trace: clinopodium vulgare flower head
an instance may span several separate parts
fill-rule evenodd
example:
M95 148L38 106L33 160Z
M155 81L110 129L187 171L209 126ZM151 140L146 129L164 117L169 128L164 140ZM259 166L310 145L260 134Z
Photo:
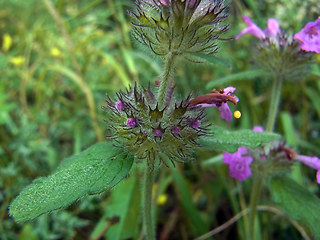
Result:
M290 80L297 79L305 75L309 68L312 54L302 50L300 46L301 42L290 35L282 31L277 20L272 18L268 19L268 26L265 30L261 30L248 16L244 16L244 20L248 26L234 38L239 39L244 34L249 34L257 37L260 41L256 45L254 56L255 63L259 65L272 73Z
M106 121L110 130L110 135L107 137L114 140L118 146L133 154L138 158L152 160L158 159L165 162L166 160L185 161L191 161L195 147L200 145L196 142L200 136L207 134L207 127L209 126L204 119L204 110L200 108L189 108L190 100L190 95L188 98L178 102L174 102L172 96L173 89L169 89L164 107L160 108L155 96L151 90L149 85L148 89L141 88L136 85L130 88L125 92L119 91L116 101L107 98L107 107L103 107L109 114L108 118Z
M211 54L217 51L217 40L219 40L219 35L228 29L228 25L221 25L222 20L228 16L225 13L226 6L223 0L136 0L136 11L129 14L133 17L134 35L137 40L151 48L153 52L159 55L165 55L172 51L176 55L184 53L191 53L198 52L206 54Z

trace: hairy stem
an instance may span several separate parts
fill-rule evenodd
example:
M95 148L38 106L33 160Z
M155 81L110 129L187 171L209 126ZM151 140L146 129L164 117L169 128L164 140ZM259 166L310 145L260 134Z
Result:
M152 214L152 190L154 179L154 170L155 172L154 165L154 161L150 160L152 161L146 161L146 166L144 178L143 193L143 219L146 237L146 240L154 240L155 238L155 229Z
M274 129L280 103L281 95L282 91L282 87L284 79L283 76L276 76L273 81L272 91L271 96L271 100L269 108L268 118L267 123L266 130L272 132Z
M257 210L257 206L259 201L262 185L263 181L263 177L262 176L258 176L258 177L254 179L254 181L251 193L250 200L250 209L249 224L249 228L250 240L255 240L254 232L255 224L255 219Z
M161 106L163 104L166 96L168 86L171 80L172 82L174 70L175 66L176 54L169 52L166 57L164 61L165 67L164 65L164 70L160 84L159 88L158 97L158 102Z

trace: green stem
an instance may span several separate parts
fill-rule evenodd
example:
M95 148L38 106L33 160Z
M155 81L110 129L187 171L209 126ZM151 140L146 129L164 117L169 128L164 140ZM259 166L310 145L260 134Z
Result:
M263 177L261 176L258 177L254 179L253 187L251 192L250 201L250 211L249 226L250 240L255 240L254 234L255 220L257 210L257 206L259 201L262 185L263 181Z
M272 92L271 96L271 100L269 108L268 118L267 122L266 131L270 131L271 133L274 129L275 124L277 117L278 111L280 103L281 95L282 91L282 87L284 79L282 76L276 76L273 81Z
M158 95L158 102L159 104L163 104L164 102L167 90L170 80L172 80L174 71L175 65L176 54L169 52L166 57L164 61L165 66L163 75L160 83Z
M270 103L268 116L266 130L267 131L273 132L276 121L279 108L282 90L283 80L284 82L284 77L280 75L281 76L275 76L273 83L271 97L271 101ZM249 231L250 229L249 234L250 238L249 239L253 240L255 239L254 232L255 221L257 209L257 207L259 200L262 186L263 182L263 172L262 175L257 176L254 180L250 198L250 208ZM257 173L260 174L262 173Z
M153 221L152 212L152 190L154 179L154 170L155 172L154 165L154 161L150 160L152 161L146 161L146 165L144 178L143 193L143 219L145 230L146 236L146 240L154 240L155 238L155 229Z

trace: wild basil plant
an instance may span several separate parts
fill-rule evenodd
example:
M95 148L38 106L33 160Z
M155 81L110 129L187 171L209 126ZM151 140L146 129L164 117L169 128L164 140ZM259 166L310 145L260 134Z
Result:
M205 108L212 107L219 109L222 118L228 122L232 121L232 113L228 104L238 105L240 101L234 93L237 88L229 86L196 97L193 92L181 100L173 91L180 86L175 81L175 69L177 61L185 59L197 62L206 60L200 56L215 54L218 50L219 41L224 40L223 35L229 28L223 21L228 17L227 3L223 0L137 0L135 9L129 13L132 18L133 29L132 34L134 38L147 47L163 61L163 70L160 80L145 87L136 83L129 88L107 97L105 109L108 132L105 142L96 144L77 155L72 156L64 160L52 175L36 179L20 193L10 206L10 214L18 222L29 221L45 213L66 207L78 199L86 195L97 194L110 189L129 175L133 164L143 165L144 175L142 193L143 197L142 206L145 239L151 240L156 238L155 227L155 220L152 215L152 188L156 174L163 167L174 169L175 162L187 162L197 159L197 150L219 150L226 151L222 160L230 166L230 176L242 181L251 176L251 171L255 178L252 191L250 233L247 237L254 240L254 220L261 187L264 179L274 177L273 190L279 193L275 198L279 203L286 200L280 192L290 191L290 181L274 178L286 172L295 160L319 170L319 158L299 155L287 146L278 134L272 133L276 120L280 99L282 82L286 79L299 77L307 71L313 54L306 51L319 51L319 25L318 21L303 32L297 34L293 37L280 31L277 21L271 18L268 28L263 32L249 18L245 17L248 27L236 39L246 32L259 38L255 51L255 60L257 65L270 70L275 78L266 131L261 128L250 130L229 131L217 126L213 126L213 120L206 117ZM300 188L295 186L295 192L304 192ZM313 229L316 236L320 231Z

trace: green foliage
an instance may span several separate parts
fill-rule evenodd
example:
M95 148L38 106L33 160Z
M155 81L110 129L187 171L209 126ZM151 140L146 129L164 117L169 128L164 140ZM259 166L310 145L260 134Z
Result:
M66 207L76 200L88 194L97 194L109 189L115 185L127 175L132 165L133 161L126 153L122 153L110 143L101 143L94 145L83 152L67 159L63 161L54 174L48 177L39 178L33 181L33 183L24 189L14 201L10 204L10 215L14 217L17 222L21 222L31 220L42 214L61 208Z
M320 239L320 231L319 224L320 208L319 210L320 203L320 199L310 192L305 187L300 185L296 182L289 178L285 177L272 179L270 188L274 201L281 206L286 213L291 217L303 224L308 225L311 229L316 239Z
M218 126L215 126L210 129L213 132L213 136L207 136L202 138L201 143L203 147L209 148L212 150L220 150L232 153L236 151L241 146L243 146L251 148L255 148L264 143L270 142L281 138L281 136L277 134L269 132L256 132L249 130L244 129L240 130L230 131Z

